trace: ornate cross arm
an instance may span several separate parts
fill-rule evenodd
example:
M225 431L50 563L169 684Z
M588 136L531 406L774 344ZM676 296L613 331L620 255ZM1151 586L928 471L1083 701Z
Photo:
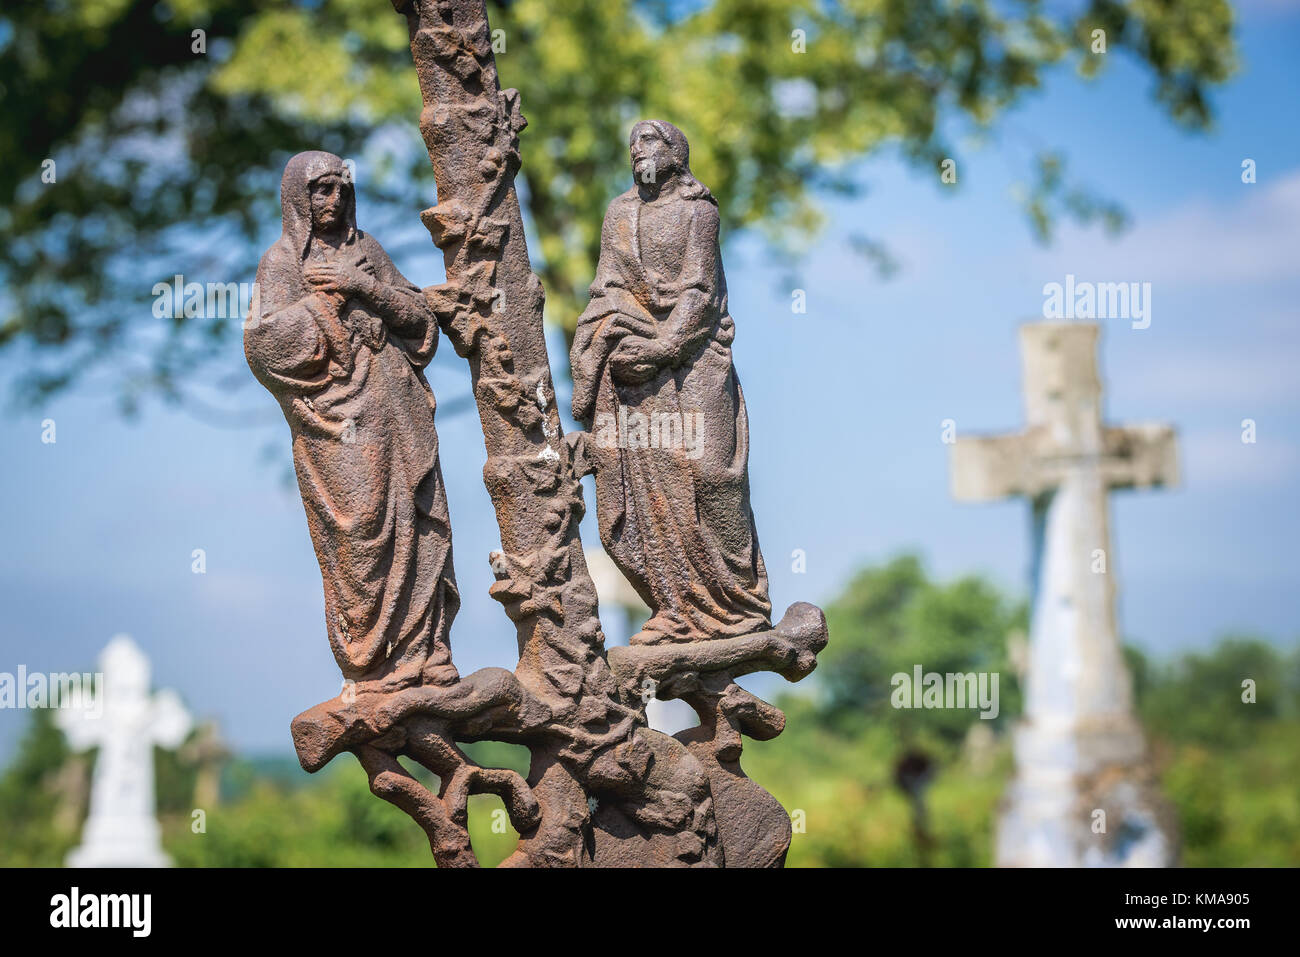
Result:
M301 765L309 772L316 772L340 753L385 739L394 741L393 732L401 732L406 721L418 715L442 719L446 726L467 738L493 733L520 736L545 724L552 717L550 709L523 688L511 672L498 668L483 668L449 686L417 686L394 692L370 692L362 690L332 698L295 717L290 728Z
M638 695L647 679L656 683L656 697L666 700L681 696L677 692L693 686L701 675L726 671L732 678L759 671L773 671L790 681L799 681L815 669L817 655L827 644L827 632L824 614L817 607L803 601L790 606L782 620L771 630L741 637L689 643L617 647L609 650L607 658L621 688L631 697Z
M951 492L958 501L983 502L1017 495L1034 499L1059 487L1068 473L1082 463L1096 463L1108 488L1139 488L1178 484L1177 440L1174 428L1156 423L1098 429L1096 443L1090 447L1076 441L1062 442L1058 433L1062 430L1040 424L1013 435L961 437L951 449Z

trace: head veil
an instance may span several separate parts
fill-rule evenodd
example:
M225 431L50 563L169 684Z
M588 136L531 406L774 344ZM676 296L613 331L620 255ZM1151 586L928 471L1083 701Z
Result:
M642 120L633 126L629 141L635 136L637 129L643 126L650 126L666 141L679 167L681 185L678 193L685 199L704 199L716 205L716 200L708 189L693 176L689 166L689 147L687 139L680 129L670 123L660 120Z
M298 153L290 159L285 168L281 183L282 233L280 241L294 253L300 263L306 259L312 235L310 184L328 173L338 175L348 184L345 213L346 240L350 241L356 234L356 205L351 174L340 157L324 151L312 150Z

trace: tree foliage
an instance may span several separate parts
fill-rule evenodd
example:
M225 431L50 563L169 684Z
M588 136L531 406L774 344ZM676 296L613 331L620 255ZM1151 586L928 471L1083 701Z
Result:
M789 808L801 810L806 830L794 838L788 862L794 866L965 866L990 864L999 801L1013 770L1008 722L1000 720L993 744L959 739L959 731L985 725L969 711L894 711L888 700L891 674L916 662L934 671L1001 667L1008 650L1005 639L1023 625L1024 609L1003 597L991 583L974 577L946 584L931 581L915 558L905 557L860 572L827 611L832 639L813 678L818 692L810 698L790 695L778 702L788 713L787 731L774 741L746 747L744 768ZM1139 712L1161 786L1176 810L1182 842L1182 864L1189 866L1296 866L1300 858L1300 748L1300 644L1288 650L1257 638L1226 636L1210 649L1161 661L1126 647ZM923 855L912 835L910 805L894 782L898 758L919 743L934 756L936 768L925 797L933 846ZM1020 708L1003 694L1004 716L1013 721ZM1243 699L1247 679L1253 681L1254 701Z
M0 12L0 230L0 347L24 346L20 395L37 400L95 371L129 408L144 394L183 399L200 363L217 358L207 382L242 381L232 347L238 316L155 316L152 288L178 274L199 283L251 280L256 255L275 233L278 173L290 153L319 146L356 160L368 228L389 239L435 197L415 125L420 105L402 20L381 0L31 0ZM625 136L634 118L659 115L692 135L695 171L720 199L725 231L759 229L780 250L801 249L821 225L818 197L862 187L854 161L887 146L897 148L931 176L964 131L990 132L1008 109L1041 86L1053 64L1069 63L1091 76L1113 55L1129 55L1146 68L1172 120L1198 129L1210 121L1209 91L1233 70L1232 14L1226 0L1095 0L1066 7L1025 0L994 4L972 0L564 0L499 0L489 4L503 84L518 87L532 128L525 133L523 178L534 260L548 292L548 320L571 329L594 267L604 206L627 182ZM1044 146L1029 170L1024 200L1033 227L1044 236L1060 214L1116 221L1115 207L1069 181L1061 154ZM883 263L881 238L861 235L855 245ZM1091 53L1094 29L1106 30L1106 54Z
M999 726L1020 710L1018 680L1008 654L1009 639L1027 628L1027 612L1023 604L1010 602L985 580L971 576L947 583L931 581L918 558L904 555L884 565L861 570L826 612L833 640L822 654L817 674L820 718L846 726L884 723L904 741L922 737L949 743L959 742L975 721ZM895 708L891 701L893 676L902 673L910 679L917 664L925 673L998 673L999 715L996 720L979 719L977 710Z
M812 680L814 694L801 685L778 702L788 715L786 731L773 741L746 743L743 768L794 813L797 827L789 857L791 866L981 866L991 864L997 808L1013 767L1006 733L1019 705L1003 691L1003 719L984 723L968 710L897 711L888 702L891 674L919 660L929 671L1002 667L1006 635L1022 622L1023 609L985 580L971 577L947 583L933 581L914 557L904 557L859 573L829 609L832 639ZM1159 662L1128 648L1139 709L1164 791L1177 808L1185 863L1190 866L1297 866L1300 853L1300 644L1288 650L1257 639L1226 637L1211 649ZM425 838L399 810L369 795L365 773L347 761L317 776L305 776L293 758L237 759L224 769L221 805L207 809L205 832L192 827L195 769L171 752L155 751L158 806L167 851L182 866L429 866ZM47 710L33 710L26 736L0 777L0 866L57 866L77 840L76 826L67 826L69 753ZM919 745L935 757L936 771L924 795L933 845L923 856L913 836L913 809L894 781L898 758ZM486 865L508 857L517 841L498 798L478 796L471 805L468 821L475 852ZM519 746L482 741L467 748L481 764L527 771L528 752ZM992 724L997 735L980 745L962 730ZM1256 680L1254 703L1241 700L1245 679Z

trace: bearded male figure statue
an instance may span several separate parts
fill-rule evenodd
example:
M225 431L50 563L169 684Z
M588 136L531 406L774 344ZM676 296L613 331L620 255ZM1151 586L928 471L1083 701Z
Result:
M342 159L327 152L307 151L290 158L281 180L282 234L261 259L257 275L259 300L245 330L245 354L255 376L278 400L292 433L295 470L323 580L328 638L343 675L368 690L391 691L414 685L448 685L459 677L451 660L448 633L460 601L452 567L450 524L434 425L435 399L422 371L434 355L438 334L435 316L421 291L400 274L377 241L356 227L353 181Z
M648 645L739 637L771 628L767 575L757 541L747 482L748 423L743 395L730 355L736 328L730 315L719 245L719 211L713 195L690 173L688 140L677 126L651 119L634 125L629 144L635 185L610 203L603 225L600 256L589 304L579 319L571 355L574 417L589 430L588 454L594 466L600 536L606 550L653 612L631 644Z

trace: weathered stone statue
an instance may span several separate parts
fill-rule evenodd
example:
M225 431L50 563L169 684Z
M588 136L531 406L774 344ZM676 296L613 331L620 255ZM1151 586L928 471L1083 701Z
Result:
M506 866L781 866L792 836L789 816L739 765L743 735L765 740L781 732L785 715L734 684L738 676L769 669L795 682L811 672L827 639L824 615L812 605L797 602L773 628L746 486L747 428L728 349L731 333L717 243L718 209L689 172L684 136L666 124L639 124L632 151L662 176L611 209L596 299L586 315L577 377L595 412L631 405L658 412L660 448L626 458L628 485L610 485L624 449L603 446L600 432L563 435L542 328L544 292L530 265L514 178L520 166L519 135L525 125L516 90L500 90L483 0L392 0L406 20L424 106L419 124L435 174L439 202L420 215L444 258L446 282L419 292L404 281L376 243L354 228L350 186L336 157L313 152L291 160L283 188L284 235L261 262L262 306L245 342L249 363L283 406L293 434L300 485L326 586L329 634L342 670L357 683L293 719L292 735L302 767L314 772L345 751L357 756L375 794L401 808L424 829L439 867L477 866L467 829L469 797L485 792L500 796L520 840ZM497 513L501 547L488 555L496 580L489 590L516 628L519 656L513 671L487 667L461 678L451 665L446 635L457 601L429 389L419 371L433 353L436 322L469 368L487 453L483 476ZM660 612L637 645L606 650L578 528L584 509L581 478L597 469L602 530L620 565ZM528 775L475 764L458 743L491 739L524 744L532 754ZM672 737L647 727L647 702L684 699L702 716L700 725ZM397 759L406 756L439 776L436 794L414 777ZM614 522L605 504L634 518Z
M281 181L283 234L261 259L257 279L261 310L247 324L244 349L254 374L277 398L293 435L294 464L323 580L329 641L345 678L393 689L420 683L444 684L456 679L447 637L459 601L451 559L451 533L434 424L434 396L421 371L434 355L438 336L437 320L423 294L397 271L379 243L356 227L352 178L339 156L311 150L292 157Z
M743 394L730 357L734 332L719 248L719 214L715 198L690 172L687 137L670 123L650 119L632 127L630 149L635 186L611 202L603 225L601 253L589 305L579 319L571 355L574 417L593 431L587 452L594 465L601 541L610 555L652 610L652 618L631 640L634 645L747 635L771 627L766 575L750 506L747 470L748 426Z

